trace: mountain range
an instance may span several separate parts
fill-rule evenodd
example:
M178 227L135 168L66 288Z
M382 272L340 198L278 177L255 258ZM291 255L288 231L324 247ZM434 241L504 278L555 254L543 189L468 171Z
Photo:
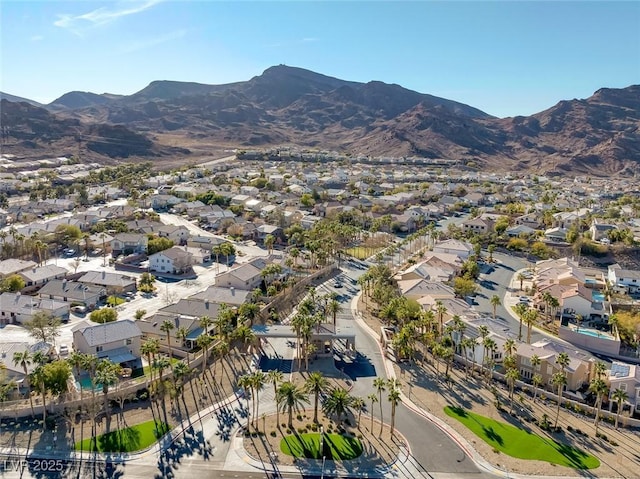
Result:
M280 65L265 70L262 74L247 81L218 85L170 81L155 81L133 95L98 94L86 92L69 92L47 105L2 93L2 152L31 157L71 154L80 146L83 159L108 163L124 158L151 157L176 161L192 162L218 148L257 148L286 145L331 150L358 155L387 156L414 156L455 159L485 169L594 175L633 174L640 172L640 84L620 89L600 89L587 99L562 101L548 109L530 116L496 118L472 106L376 81L363 83L341 80L303 69Z

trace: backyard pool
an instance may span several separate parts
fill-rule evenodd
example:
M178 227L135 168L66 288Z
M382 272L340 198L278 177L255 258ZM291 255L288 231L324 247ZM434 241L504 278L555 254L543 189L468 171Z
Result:
M608 340L614 340L615 338L611 335L608 333L603 332L591 329L577 328L571 328L577 333Z
M593 292L592 295L592 300L595 301L599 302L603 302L605 301L605 297L603 293L597 292Z
M76 385L77 389L83 388L81 389L85 390L91 390L91 381L89 377L85 376L80 378L80 380L76 380ZM100 390L102 389L102 385L100 384L96 384L95 386L95 390Z

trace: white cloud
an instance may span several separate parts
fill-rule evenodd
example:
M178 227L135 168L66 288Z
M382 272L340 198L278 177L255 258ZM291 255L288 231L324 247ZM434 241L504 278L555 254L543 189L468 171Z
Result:
M149 48L171 41L184 37L187 33L187 30L183 29L170 32L160 36L139 41L125 46L121 49L121 53L130 53L142 50Z
M97 9L80 15L62 14L57 15L58 19L54 23L55 26L67 29L79 35L85 29L110 23L122 17L139 13L144 11L152 7L162 0L147 0L143 2L137 1L118 2L114 7L102 7Z

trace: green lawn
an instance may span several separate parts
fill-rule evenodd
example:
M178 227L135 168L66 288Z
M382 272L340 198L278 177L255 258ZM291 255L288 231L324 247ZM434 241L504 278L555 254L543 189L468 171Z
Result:
M358 457L362 454L363 450L361 442L356 438L346 437L338 434L324 433L324 455L320 449L320 439L321 435L318 433L304 433L286 436L281 440L280 447L281 451L286 454L291 456L303 458L322 459L323 456L330 460L349 460Z
M106 304L114 307L122 304L126 302L123 298L114 295L107 297Z
M75 444L75 449L78 450L104 452L134 452L145 448L153 444L169 430L168 426L164 423L157 423L153 421L148 421L136 425L104 434L97 437L95 442L91 437Z
M512 457L529 460L539 460L576 469L592 469L600 466L600 461L595 457L579 449L517 428L511 425L469 412L461 408L448 406L443 409L447 415L456 419L494 448Z

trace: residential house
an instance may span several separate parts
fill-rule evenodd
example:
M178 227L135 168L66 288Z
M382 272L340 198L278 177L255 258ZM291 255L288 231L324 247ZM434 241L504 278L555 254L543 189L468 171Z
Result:
M607 278L610 283L616 290L631 294L635 294L640 292L640 270L623 269L619 264L609 265Z
M617 226L612 224L601 223L596 219L594 218L590 227L589 231L591 235L592 240L596 241L607 240L608 242L609 238L608 235L609 231L617 229Z
M79 323L72 328L74 349L81 353L95 355L100 359L107 358L116 364L132 368L140 365L141 332L136 322L132 320L124 319L102 324L96 324L86 320Z
M592 360L587 354L579 351L569 345L547 339L543 339L530 345L525 343L517 343L516 366L524 380L530 381L534 374L541 374L543 387L553 392L555 388L552 384L552 376L562 369L556 362L559 353L565 353L569 356L570 364L564 369L567 376L567 382L566 389L570 391L577 391L589 382L590 378ZM534 368L531 364L531 358L534 354L541 359L540 367Z
M69 304L60 301L23 295L19 293L3 292L0 296L0 324L14 324L18 323L22 324L33 319L34 315L41 312L64 321L69 320Z
M37 266L35 262L31 261L27 261L19 259L14 259L13 258L0 261L0 280L1 280L26 270L30 270Z
M449 239L444 241L439 242L434 245L433 251L437 253L442 253L453 254L465 260L474 252L473 247L470 243L463 241L453 239Z
M419 300L426 295L437 300L444 299L454 298L455 296L453 288L443 283L435 281L428 281L424 279L409 279L398 281L398 287L401 293L401 295L409 299Z
M32 361L25 364L27 373L25 376L25 371L21 363L15 364L13 358L16 353L23 353L27 351L32 355L37 352L41 352L47 356L51 356L54 352L53 346L47 343L41 342L33 344L26 342L0 342L0 364L4 364L4 369L6 373L6 378L10 381L14 381L21 394L26 394L28 391L29 375L39 366Z
M119 273L111 273L104 271L89 271L76 280L83 283L105 288L108 295L119 294L126 292L136 292L136 279Z
M277 244L282 243L284 239L284 231L278 226L268 224L264 224L256 227L254 240L260 244L264 244L265 238L269 235L273 236Z
M505 234L509 237L512 238L531 235L534 234L536 230L524 224L520 224L509 227L505 230Z
M189 297L189 299L213 302L213 303L226 304L230 306L239 306L249 301L252 296L252 291L248 290L239 289L232 287L222 287L215 285L213 285L204 290L197 293Z
M263 279L261 275L261 271L265 267L255 260L254 261L240 265L220 274L216 279L216 285L224 287L232 287L245 290L253 290L261 285Z
M464 221L462 224L463 230L467 233L483 234L487 234L493 232L494 228L494 223L492 220L483 218L474 218Z
M634 413L640 413L640 365L636 365L624 363L617 361L613 361L610 369L608 378L609 386L609 407L611 411L612 403L616 402L613 398L613 393L618 389L625 391L629 398L623 403L623 407L628 404Z
M176 246L153 254L149 257L149 269L154 272L174 274L181 274L186 272L193 266L194 262L193 255L184 248Z
M118 233L112 239L111 244L112 256L115 257L122 255L141 254L146 253L148 242L147 235L138 233Z
M80 304L90 309L95 309L101 299L105 298L107 294L105 288L78 282L65 280L52 280L48 282L38 291L39 298L45 298L72 303Z
M158 233L159 237L167 238L174 242L174 244L179 245L186 245L190 234L189 229L182 225L178 226L170 225L165 225L158 228Z
M140 329L143 341L152 338L158 340L161 346L185 349L191 349L195 347L197 338L202 334L203 330L200 326L200 317L191 315L161 310L149 318L139 319L136 323ZM160 329L165 321L169 321L174 327L168 331L169 339L167 337L167 332ZM180 328L185 328L189 333L185 341L180 338L179 333Z
M22 271L18 273L20 277L22 277L25 282L25 287L34 287L44 285L49 281L64 278L68 272L65 268L52 264L48 264L43 266L33 268L33 269Z

